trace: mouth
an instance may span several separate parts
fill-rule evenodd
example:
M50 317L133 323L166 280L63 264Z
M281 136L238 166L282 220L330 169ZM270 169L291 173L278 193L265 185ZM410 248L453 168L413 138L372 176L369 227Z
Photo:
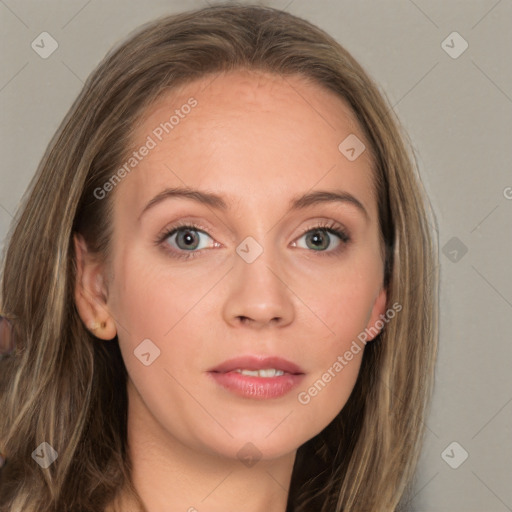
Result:
M305 375L304 371L296 364L278 357L256 356L245 356L226 361L207 372L215 382L225 390L241 397L259 400L278 398L287 394L301 382Z

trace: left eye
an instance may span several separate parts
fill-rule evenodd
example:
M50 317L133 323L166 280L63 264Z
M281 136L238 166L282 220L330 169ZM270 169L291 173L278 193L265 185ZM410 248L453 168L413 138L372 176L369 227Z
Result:
M325 252L329 248L333 251L337 249L342 242L347 241L344 232L329 228L316 228L308 231L305 234L301 236L299 240L305 237L306 241L306 247L302 247L308 249L320 250L321 252ZM334 247L330 247L332 244L332 236L329 235L335 235L338 239L338 240Z

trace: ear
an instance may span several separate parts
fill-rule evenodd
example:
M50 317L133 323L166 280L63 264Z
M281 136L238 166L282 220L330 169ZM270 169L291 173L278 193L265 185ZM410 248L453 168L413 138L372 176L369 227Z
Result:
M107 305L108 290L104 278L104 264L88 250L86 243L81 235L75 233L74 238L74 245L75 249L77 270L75 284L75 302L80 316L87 328L91 331L93 335L101 339L110 340L116 336L117 332L115 323Z
M383 316L386 310L387 298L387 291L383 286L378 293L377 297L375 299L372 309L369 314L369 317L366 328L366 332L372 333L370 338L369 336L366 341L371 341L380 333L380 329L375 325L377 321L383 322L381 315Z

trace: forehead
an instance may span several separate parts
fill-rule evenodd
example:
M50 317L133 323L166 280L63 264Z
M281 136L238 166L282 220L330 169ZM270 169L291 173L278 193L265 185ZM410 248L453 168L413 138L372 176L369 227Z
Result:
M355 135L369 148L355 115L345 101L334 93L300 75L281 75L252 70L240 70L208 75L168 91L144 112L133 134L132 151L146 144L152 146L122 184L132 204L140 205L164 188L174 186L200 188L216 191L235 203L243 199L244 204L260 201L262 197L281 204L285 195L291 197L316 188L342 188L352 193L365 196L367 203L373 195L372 165L370 152L366 150L354 161L349 161L338 148L347 137ZM373 205L367 204L371 214Z

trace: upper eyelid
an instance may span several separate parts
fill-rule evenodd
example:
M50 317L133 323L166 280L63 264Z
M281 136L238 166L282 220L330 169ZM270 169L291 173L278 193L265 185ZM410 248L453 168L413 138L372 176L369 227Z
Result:
M216 230L213 226L204 225L202 222L198 222L191 220L179 220L174 223L170 223L168 227L164 228L162 231L162 236L166 236L164 235L171 236L169 234L180 229L183 229L187 227L191 227L195 230L203 233L213 238L213 236L209 233ZM233 243L236 243L236 238L234 234L230 237Z

